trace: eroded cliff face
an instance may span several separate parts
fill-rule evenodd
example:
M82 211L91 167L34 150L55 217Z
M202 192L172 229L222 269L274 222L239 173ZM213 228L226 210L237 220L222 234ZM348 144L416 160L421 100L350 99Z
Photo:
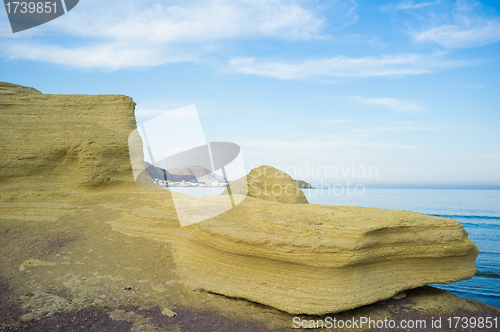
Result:
M231 316L264 321L275 327L291 327L291 313L321 314L337 312L368 305L355 314L376 318L392 315L376 301L390 298L399 292L430 283L444 283L470 278L475 272L475 260L478 250L457 221L412 212L302 204L301 191L267 197L264 190L224 213L203 222L181 228L169 193L152 185L149 176L145 176L140 137L135 134L134 103L130 97L121 96L45 95L34 89L0 82L0 190L1 254L0 270L12 289L6 299L24 308L22 319L29 320L86 307L118 308L132 304L140 308L174 308L179 305L201 308L216 308ZM462 310L479 310L485 306L461 299L446 292L428 290L406 292L419 310L440 313ZM267 172L250 172L249 187L265 188L265 183L284 186L293 180L277 175L279 171L269 168ZM144 323L136 314L124 314L118 317ZM232 298L246 299L269 306L265 307ZM124 291L124 286L134 286L130 291ZM134 172L141 185L134 183Z
M135 127L134 109L135 104L130 97L113 95L45 95L34 89L7 83L0 83L0 131L2 132L0 146L0 184L5 187L9 187L18 194L26 195L30 192L50 191L55 192L110 187L130 187L135 185L131 170L128 146L128 136Z

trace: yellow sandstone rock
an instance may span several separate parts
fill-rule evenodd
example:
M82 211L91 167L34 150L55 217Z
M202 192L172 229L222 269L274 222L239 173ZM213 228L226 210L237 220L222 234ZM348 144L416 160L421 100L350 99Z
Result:
M176 263L179 272L191 287L234 297L241 297L294 314L323 314L348 310L389 298L403 290L410 289L432 283L447 283L471 278L475 273L475 260L478 250L458 221L411 212L352 207L283 204L247 198L242 204L224 214L201 223L190 226L192 237L177 246Z
M277 169L270 166L265 165L251 170L251 171L247 176L240 179L231 185L232 194L241 194L246 193L248 187L248 196L257 198L268 201L274 201L282 203L301 204L307 204L308 202L304 194L295 181L287 174ZM246 186L244 186L244 181L248 182ZM227 194L227 189L226 189L223 194Z
M283 204L288 203L308 203L303 194L292 179L272 167L264 166L250 172L247 180L249 195L236 207L213 218L181 228L169 192L154 186L141 168L142 147L139 136L133 134L129 151L129 136L135 128L134 103L131 98L124 96L45 95L33 89L0 82L0 169L1 197L4 202L16 202L16 209L34 200L45 208L29 219L43 226L54 216L71 215L72 225L96 225L99 220L112 225L113 230L141 239L148 238L173 248L173 264L164 270L175 271L181 282L190 287L264 304L290 313L323 314L343 311L390 298L402 291L431 283L447 283L470 278L475 274L475 260L478 250L458 221L413 212L310 204ZM81 198L98 206L85 205L69 212L64 211L66 205L75 204ZM157 257L146 256L142 261L149 265L164 264ZM141 279L154 279L159 275L142 268ZM5 205L6 216L15 221L18 216ZM141 183L141 188L134 182L134 172ZM95 241L97 253L103 239ZM58 206L57 215L49 209L54 205ZM77 262L69 267L77 269ZM120 288L119 296L125 292ZM130 154L134 163L131 167ZM99 257L109 255L103 252Z
M0 148L0 181L2 185L15 187L16 191L30 191L34 194L43 191L79 190L100 187L137 187L131 172L128 144L128 136L136 126L134 115L134 103L130 97L111 95L90 96L86 95L53 95L43 94L34 89L7 83L0 83L0 130L2 134Z
M163 308L162 315L170 317L173 317L177 314L171 310L167 308L165 308L164 310Z

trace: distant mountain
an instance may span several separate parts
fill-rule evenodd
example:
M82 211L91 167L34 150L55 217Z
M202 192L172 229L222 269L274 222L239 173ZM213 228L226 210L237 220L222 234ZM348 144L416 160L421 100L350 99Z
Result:
M193 176L197 178L198 182L204 182L208 184L215 182L225 182L223 177L216 174L207 169L200 166L190 165L192 166L187 166L179 168L170 169L168 170L171 174L184 175L189 175Z
M186 182L191 182L195 183L200 182L204 182L208 184L215 182L225 182L223 177L213 173L209 170L200 166L193 165L177 168L169 169L168 171L162 168L157 167L145 161L146 172L153 178L172 181L177 182L182 182L183 179Z
M197 183L198 181L194 175L185 175L173 174L167 171L162 168L157 167L145 161L145 168L147 173L154 179L166 180L176 182L183 182L181 181Z
M302 180L294 180L301 189L311 189L311 184L306 182Z

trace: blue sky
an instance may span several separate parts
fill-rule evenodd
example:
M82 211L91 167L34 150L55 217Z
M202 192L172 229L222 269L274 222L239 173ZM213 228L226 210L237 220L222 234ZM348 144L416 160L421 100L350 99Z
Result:
M34 87L45 93L124 94L133 97L137 105L137 119L139 124L165 111L196 104L207 140L236 142L241 146L247 169L263 164L273 165L313 183L360 183L369 186L500 188L500 3L496 1L363 1L237 0L173 1L82 0L71 12L47 24L12 35L5 10L0 10L0 80ZM372 176L358 172L371 167Z

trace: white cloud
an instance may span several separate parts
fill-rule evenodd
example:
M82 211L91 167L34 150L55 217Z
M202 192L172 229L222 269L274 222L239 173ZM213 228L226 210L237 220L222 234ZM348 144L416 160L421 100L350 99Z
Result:
M493 19L491 20L483 20L468 24L461 24L445 25L427 30L414 34L413 38L417 42L434 41L446 47L455 48L469 48L481 46L490 43L500 41L500 19Z
M330 10L329 15L329 24L332 24L338 27L346 27L354 23L358 20L359 16L356 12L358 6L355 0L345 0L341 1L328 1L326 6L324 5L320 8L323 13L328 7Z
M337 124L350 122L352 120L344 119L328 119L330 120L325 120L324 124Z
M91 68L116 69L137 66L154 66L171 62L196 61L205 55L220 51L220 41L255 37L308 40L314 38L322 38L320 31L324 24L324 20L314 8L309 8L303 0L271 0L267 1L245 0L198 0L184 1L177 5L160 4L156 1L108 0L110 1L89 0L81 1L76 9L57 19L33 30L48 30L57 31L58 43L49 38L35 38L33 34L17 34L3 43L0 54L12 59L30 59L83 68ZM335 18L345 23L355 21L357 16L347 9L355 5L352 0L338 1L344 15Z
M421 54L399 54L397 55L384 55L377 57L364 57L356 58L341 56L325 59L307 60L299 62L285 62L271 61L253 58L238 58L230 60L226 70L247 74L271 77L281 79L310 79L324 77L366 77L395 76L416 75L434 72L435 68L456 67L467 65L469 63L465 61L449 61L440 59L444 54L425 55Z
M163 108L148 108L136 107L135 112L135 117L143 119L148 118L152 118L158 116L168 113L172 116L177 115L178 113L177 109L183 108L190 103L184 103L174 107L170 106ZM203 108L197 107L197 111L199 115L206 115L213 114L219 112L219 110L211 108Z
M370 147L374 148L389 149L419 149L419 147L411 145L401 144L401 143L381 142L368 142L360 145L363 146Z
M500 17L489 17L482 11L482 7L480 3L476 1L457 1L450 19L445 22L436 23L433 27L427 28L421 31L416 31L411 34L415 42L422 42L433 41L450 48L469 48L482 46L494 42L500 41Z
M435 127L417 126L393 126L391 127L377 127L369 129L354 129L355 132L368 134L381 132L392 131L434 131L442 129L442 128Z
M406 1L401 3L393 5L387 5L380 8L384 11L393 10L399 10L418 9L428 7L436 4L440 2L439 1L429 2L425 2L415 3L412 1Z
M11 59L23 59L43 61L63 65L82 68L86 68L117 69L132 66L153 66L168 62L193 61L194 55L163 52L160 49L152 47L148 48L133 48L126 45L112 44L99 44L88 46L72 48L68 48L63 46L26 43L8 43L3 51Z
M421 111L425 109L425 107L417 103L412 102L408 101L391 98L367 98L359 96L354 96L352 99L356 102L364 105L371 106L379 106L403 112L416 112Z
M388 149L418 149L418 147L399 143L385 142L369 142L361 140L357 138L347 139L336 141L299 141L295 142L285 141L241 141L237 143L244 147L252 147L267 150L287 151L314 150L327 150L348 147L366 147Z
M89 4L83 8L79 7L80 12L68 22L62 23L71 34L102 39L143 42L182 42L214 40L246 36L271 36L283 38L310 38L316 36L324 20L303 6L303 1L295 0L288 1L282 0L261 1L243 0L198 0L184 1L177 5L163 5L155 1L108 1L86 0Z

